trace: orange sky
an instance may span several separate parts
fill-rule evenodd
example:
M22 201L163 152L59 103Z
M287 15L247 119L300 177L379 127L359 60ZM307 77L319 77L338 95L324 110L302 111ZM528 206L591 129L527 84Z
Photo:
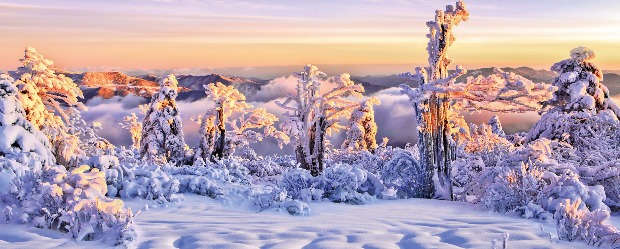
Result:
M17 67L25 46L32 46L63 68L113 67L126 68L196 68L323 64L424 65L426 56L425 21L433 18L434 10L454 1L419 0L415 1L389 0L349 0L335 1L321 0L311 1L259 0L250 2L238 0L127 0L89 1L67 0L58 1L34 0L25 4L21 1L0 1L0 33L2 33L0 70L11 70ZM451 59L469 68L496 66L527 66L547 69L555 62L565 59L572 48L579 46L591 47L597 54L596 63L603 69L620 70L620 17L615 13L620 7L618 1L536 0L512 1L505 0L491 1L473 0L466 2L471 13L470 21L461 24L456 31L457 41L450 51Z

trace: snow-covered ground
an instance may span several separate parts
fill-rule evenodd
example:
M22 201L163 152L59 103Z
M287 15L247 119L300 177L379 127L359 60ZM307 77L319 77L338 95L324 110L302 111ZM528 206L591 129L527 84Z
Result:
M378 248L490 248L492 239L497 239L500 245L504 233L510 233L509 244L510 248L566 248L566 246L587 246L583 243L573 244L550 242L548 235L541 231L540 225L536 221L507 216L480 210L472 205L464 203L419 199L388 201L380 201L375 204L357 206L327 202L310 203L312 214L306 217L292 216L275 210L257 213L240 209L233 209L222 206L219 202L202 196L186 195L185 200L180 205L167 208L148 210L136 218L138 240L135 245L139 248L201 248ZM555 226L550 223L543 223L544 230L555 233Z
M555 236L555 226L550 222L524 219L485 211L476 206L466 203L419 199L386 201L381 200L374 204L356 206L326 202L309 203L313 213L308 216L292 216L283 211L269 210L258 213L237 207L228 207L217 201L207 197L190 194L185 194L180 202L167 204L168 207L151 207L136 217L135 222L138 238L131 246L138 248L490 248L492 239L496 239L500 249L503 233L509 233L508 248L589 248L584 242L549 241L548 231ZM86 242L75 242L66 234L45 229L31 228L25 225L0 224L0 248L80 248L87 247L96 248L105 246ZM126 202L135 210L144 208L144 201L137 199ZM614 215L612 221L620 224L620 217Z

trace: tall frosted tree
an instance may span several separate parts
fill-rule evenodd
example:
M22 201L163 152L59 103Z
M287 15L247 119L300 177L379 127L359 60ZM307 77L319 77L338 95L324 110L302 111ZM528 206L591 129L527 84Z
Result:
M331 79L337 86L325 93L321 93L321 82L327 80L327 75L319 70L316 66L307 65L304 70L296 74L298 78L296 94L288 96L284 102L276 101L277 105L287 110L287 119L281 124L283 131L295 141L295 147L296 157L302 168L310 170L311 174L316 176L324 170L324 164L326 136L343 128L338 122L339 118L349 116L360 104L356 101L350 100L347 96L361 98L365 88L353 82L348 74L343 74L338 77Z
M435 16L435 20L426 22L430 32L427 36L429 40L427 48L429 66L424 68L416 68L416 74L403 74L418 82L419 88L412 88L406 85L401 85L402 91L409 96L414 108L416 116L418 137L418 147L420 151L420 163L425 169L424 181L421 185L423 189L420 197L452 200L451 162L455 160L456 146L455 137L464 129L460 126L465 123L458 111L471 111L486 110L500 112L520 112L538 110L542 107L541 102L550 99L554 88L549 85L540 83L536 84L520 76L496 69L496 74L487 77L479 76L475 78L471 77L462 83L456 83L457 78L467 72L459 64L451 75L448 71L448 67L451 61L447 56L448 49L455 41L453 28L470 17L464 1L458 1L455 6L447 5L445 11L437 10Z
M79 87L69 78L62 74L58 73L52 61L45 58L32 47L28 47L25 51L24 58L19 61L23 64L15 73L20 78L13 83L17 86L19 92L18 97L26 113L26 118L38 129L48 136L58 163L67 166L76 166L77 157L84 153L78 145L80 141L78 136L72 132L72 122L71 117L76 115L87 108L78 100L84 97Z
M260 141L266 136L272 136L282 141L288 139L273 128L273 124L279 119L274 115L268 112L263 108L255 108L251 105L245 102L246 98L242 93L232 86L227 86L219 82L217 82L204 86L207 97L214 103L214 107L210 109L203 115L199 119L201 139L195 155L196 159L211 160L219 159L230 156L239 147L247 147L251 143ZM265 127L264 134L259 133L254 130ZM228 131L227 126L233 128Z
M159 82L160 86L159 92L153 95L151 101L150 106L146 113L142 126L142 133L140 153L141 157L156 158L154 157L162 156L169 161L175 163L180 163L184 160L185 150L185 145L182 128L182 123L179 111L176 104L176 98L178 94L178 83L174 75L170 74Z
M373 152L377 149L378 146L376 140L376 136L378 128L374 118L374 105L378 105L381 103L377 98L374 97L367 99L360 102L360 106L352 112L348 124L348 129L346 134L346 138L342 146L343 149L360 150L365 150Z

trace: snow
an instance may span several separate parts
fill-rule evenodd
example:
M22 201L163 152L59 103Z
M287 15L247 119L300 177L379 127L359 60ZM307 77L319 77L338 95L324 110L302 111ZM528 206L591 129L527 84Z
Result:
M122 127L130 131L134 144L131 149L117 148L97 136L101 124L86 125L79 112L82 93L72 80L56 72L52 61L45 59L32 48L27 48L16 80L0 74L0 222L0 247L82 247L123 246L142 248L213 248L489 248L562 248L592 245L619 246L620 231L608 223L617 224L620 201L619 108L602 82L602 71L592 61L595 52L582 46L571 51L571 56L550 68L559 75L549 84L533 82L515 74L496 69L495 75L467 79L463 84L455 80L467 71L459 65L449 76L447 50L455 40L452 29L470 15L462 1L436 12L434 21L427 22L429 66L405 75L420 82L417 89L402 85L402 92L410 98L418 123L418 144L401 149L377 144L373 105L379 104L378 99L363 99L364 88L345 73L331 78L310 64L297 74L296 93L273 103L287 112L278 132L274 125L278 118L263 108L254 108L236 88L219 83L205 85L207 95L215 106L199 117L201 145L191 150L185 143L177 102L178 82L173 74L162 79L141 124L135 114L125 117ZM506 135L497 116L482 125L466 124L461 112L481 110L504 112L540 111L542 118L527 134ZM262 141L265 136L277 139L280 145L294 141L295 155L258 156L248 145ZM334 149L327 137L343 128L348 134L342 150ZM459 201L417 200L412 196ZM349 117L348 126L340 124Z
M137 248L298 248L311 248L490 248L493 239L501 242L505 233L509 233L508 248L590 248L584 242L557 242L554 222L536 221L481 211L475 206L466 203L421 199L413 199L390 201L380 200L375 204L356 206L326 202L309 202L312 213L306 216L291 216L284 210L272 209L258 213L252 211L224 206L220 202L204 196L188 194L175 196L184 199L180 204L170 203L168 207L154 206L134 218L138 239L131 246ZM61 247L74 248L93 244L86 242L73 242L64 234L47 230L29 228L25 226L0 224L0 248L4 244L13 247L32 248ZM135 210L142 209L145 205L143 200L136 199L125 202ZM548 232L554 236L550 242ZM620 218L615 216L615 222L620 222Z
M530 220L483 211L478 207L467 203L422 199L410 199L389 201L379 200L373 204L357 206L327 202L308 202L312 212L305 216L292 216L285 210L271 209L259 213L239 208L224 206L219 201L200 195L187 194L174 196L184 200L163 205L152 205L134 219L138 239L129 247L142 248L337 248L490 248L492 241L496 240L501 244L505 232L509 234L508 248L597 248L581 242L558 241L553 221ZM62 246L66 248L100 247L104 245L91 242L75 242L66 233L14 224L0 224L0 247L23 248L49 248ZM144 209L146 201L135 199L124 202L135 210ZM612 223L620 224L620 217L612 217ZM548 232L553 237L550 241Z

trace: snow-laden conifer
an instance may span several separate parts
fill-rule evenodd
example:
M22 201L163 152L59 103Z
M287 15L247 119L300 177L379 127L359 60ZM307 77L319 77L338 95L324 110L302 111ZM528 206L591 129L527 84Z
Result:
M360 106L354 110L351 114L348 124L347 136L342 146L343 149L362 150L367 150L373 152L377 149L378 146L376 140L376 136L378 127L374 119L374 105L379 105L380 101L376 98L373 97L360 102Z
M611 109L617 116L620 115L620 110L615 102L610 97L608 88L600 82L603 80L603 71L591 61L595 58L595 53L591 49L584 47L578 47L570 51L570 58L559 62L553 65L550 69L558 74L552 81L553 85L557 87L557 91L554 92L553 98L546 103L554 108L550 111L572 112L573 111L587 111L595 114L603 110Z
M169 75L159 82L160 86L160 91L152 96L150 107L147 111L143 122L140 155L143 157L155 158L161 155L169 161L177 163L181 162L184 158L185 154L185 145L182 128L182 123L179 111L177 107L176 100L178 93L178 83L174 75Z
M20 78L14 83L17 87L19 92L18 97L26 113L26 118L38 129L48 136L58 163L67 166L76 166L77 160L83 153L79 146L79 137L71 131L72 120L71 116L87 108L78 100L84 97L81 90L71 79L60 73L51 60L45 58L31 47L25 49L25 57L19 61L23 64L15 73Z

